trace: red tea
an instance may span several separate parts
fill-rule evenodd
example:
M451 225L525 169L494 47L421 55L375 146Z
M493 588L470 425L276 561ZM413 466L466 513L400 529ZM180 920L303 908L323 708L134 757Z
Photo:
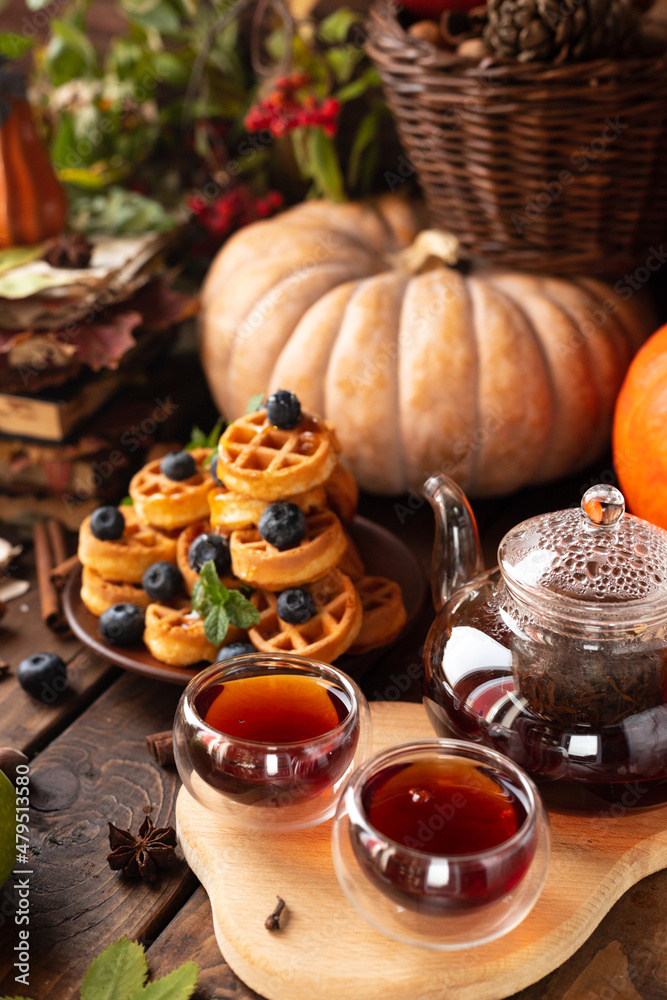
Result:
M201 778L227 796L240 802L271 807L293 805L330 792L352 764L359 736L359 718L352 714L352 704L346 692L317 677L271 672L233 679L213 685L201 693L195 702L197 710L208 726L221 735L202 733L190 747L191 760Z
M411 849L439 855L460 855L489 850L508 840L519 830L527 815L527 810L516 789L505 776L461 758L436 757L405 765L395 765L379 773L363 791L363 804L371 824L388 838Z
M525 875L535 852L536 833L527 822L530 808L526 792L518 781L496 767L455 756L435 756L387 766L371 777L361 789L361 806L375 834L361 825L350 827L352 846L364 872L386 894L405 907L422 913L486 906L509 892ZM378 834L390 842L380 849Z
M342 694L321 679L300 675L272 674L233 679L217 686L217 692L203 718L206 723L221 732L240 739L272 744L297 742L315 739L338 727L349 714L349 705L345 702Z

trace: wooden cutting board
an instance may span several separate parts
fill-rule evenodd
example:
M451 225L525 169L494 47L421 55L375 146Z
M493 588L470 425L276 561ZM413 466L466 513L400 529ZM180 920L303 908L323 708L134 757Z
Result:
M273 835L229 829L181 789L176 808L178 832L184 856L209 893L218 944L227 963L248 986L271 1000L376 1000L378 993L386 1000L502 1000L542 978L574 954L621 895L640 879L667 866L667 805L637 813L616 807L616 815L582 816L551 812L552 852L546 887L532 912L516 930L492 943L463 951L435 952L398 943L373 930L350 906L336 880L330 850L331 820L311 830ZM422 705L402 703L373 703L374 751L399 742L433 735ZM268 932L263 922L275 906L277 894L285 899L287 906L279 932Z

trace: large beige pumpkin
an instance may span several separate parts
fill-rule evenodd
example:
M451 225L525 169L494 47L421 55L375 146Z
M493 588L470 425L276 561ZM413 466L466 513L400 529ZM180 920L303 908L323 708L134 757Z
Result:
M430 267L415 275L410 252L396 259L420 230L419 210L392 196L373 205L306 202L272 219L250 225L231 238L213 263L203 290L201 354L214 399L229 419L243 413L252 394L284 387L297 393L304 407L334 422L345 458L363 489L392 494L420 484L437 469L452 475L473 495L505 494L525 484L555 479L592 461L608 443L615 399L631 357L653 328L655 319L638 295L626 302L603 282L588 278L572 280L487 269L465 274L430 258Z

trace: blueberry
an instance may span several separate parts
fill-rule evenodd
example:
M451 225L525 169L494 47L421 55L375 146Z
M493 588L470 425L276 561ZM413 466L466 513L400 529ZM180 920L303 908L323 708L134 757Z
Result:
M267 416L270 423L281 429L292 429L297 426L301 419L301 405L295 394L285 390L278 390L268 398L266 406Z
M99 620L99 631L105 641L112 645L130 645L142 639L144 628L144 612L134 605L127 603L118 603L108 608L101 616Z
M97 539L106 541L117 540L121 538L125 529L125 520L121 512L116 507L110 506L103 506L96 509L91 516L90 525L91 532Z
M303 624L310 620L316 613L316 608L314 600L311 594L302 588L289 588L279 594L277 600L277 614L285 622L291 624Z
M174 452L165 455L160 464L160 471L168 478L175 481L183 481L193 476L197 471L195 459L190 452L184 451Z
M221 486L225 485L219 477L217 473L218 453L216 449L211 457L210 462L210 472L213 479L216 484Z
M221 647L216 658L216 662L223 661L233 657L249 653L253 653L257 652L256 648L250 643L246 642L237 642Z
M166 601L177 595L182 586L183 580L179 569L174 565L164 560L153 564L146 570L142 578L142 587L151 599L157 601Z
M219 576L227 575L231 567L231 559L228 541L222 536L212 533L199 535L191 544L188 553L188 560L190 568L200 573L203 564L210 560L214 561L216 570Z
M298 546L304 540L306 529L306 521L304 513L295 503L281 501L268 505L259 518L258 529L262 538L281 551Z
M53 653L41 652L33 655L22 660L18 667L18 681L22 688L33 697L47 704L53 702L63 693L67 686L66 665L60 657Z

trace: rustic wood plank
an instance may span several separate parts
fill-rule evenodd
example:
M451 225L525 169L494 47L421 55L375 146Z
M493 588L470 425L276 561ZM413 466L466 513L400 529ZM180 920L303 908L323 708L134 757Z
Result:
M244 985L232 971L221 956L215 937L212 920L210 903L204 889L200 886L148 950L147 955L152 974L157 977L164 975L183 962L190 960L195 961L201 968L195 1000L258 1000L259 995Z
M44 746L68 725L107 686L120 675L118 670L105 661L85 650L74 637L64 638L50 631L42 621L33 550L29 548L19 558L17 565L17 577L31 581L31 588L24 596L8 603L5 616L0 620L0 657L10 665L10 674L0 681L0 745L12 745L31 755ZM24 657L43 651L57 653L68 665L68 691L48 706L39 702L21 690L16 677L17 666Z
M66 1000L77 995L86 966L98 952L123 934L151 942L194 891L196 880L183 861L152 886L111 871L104 860L109 850L107 820L135 832L148 811L157 825L171 824L178 781L175 770L156 767L145 750L145 735L170 726L181 690L127 674L115 683L34 761L31 776L31 843L33 867L31 878L31 938L33 962L29 989L17 988L12 970L14 934L0 933L0 994L25 995L45 1000Z

